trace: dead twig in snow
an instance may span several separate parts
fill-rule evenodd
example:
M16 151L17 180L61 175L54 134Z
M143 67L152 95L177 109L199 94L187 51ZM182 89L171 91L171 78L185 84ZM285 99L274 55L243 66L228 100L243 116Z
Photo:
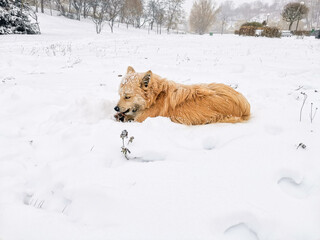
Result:
M305 104L306 100L308 96L306 93L302 92L300 93L305 96L304 97L303 103L300 110L300 123L301 121L302 115L302 111Z

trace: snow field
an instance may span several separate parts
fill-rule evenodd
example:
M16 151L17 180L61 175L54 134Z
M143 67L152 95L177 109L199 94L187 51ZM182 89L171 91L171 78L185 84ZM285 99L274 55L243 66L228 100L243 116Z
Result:
M219 239L254 240L274 239L289 240L320 240L320 194L319 135L320 117L316 114L311 124L310 115L312 101L314 109L320 106L319 80L320 42L312 38L297 39L293 38L280 39L253 38L234 36L156 35L143 30L115 28L115 34L110 34L106 25L102 35L95 35L93 23L86 21L80 22L40 14L40 26L43 34L39 36L2 36L0 40L0 240L34 239ZM231 85L247 97L253 109L250 122L238 124L215 124L191 127L176 124L165 118L148 119L143 123L120 123L113 120L114 107L118 100L117 88L129 64L139 71L151 70L159 75L181 83L220 82ZM136 139L128 147L136 159L126 161L120 151L121 145L120 132L125 129ZM303 98L302 91L308 95L299 121ZM306 149L298 147L299 143L306 144Z

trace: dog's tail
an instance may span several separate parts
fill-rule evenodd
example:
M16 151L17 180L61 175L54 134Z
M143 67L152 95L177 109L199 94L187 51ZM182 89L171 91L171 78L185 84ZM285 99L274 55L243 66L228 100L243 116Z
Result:
M242 95L243 99L241 102L241 107L240 105L242 112L242 117L241 115L242 121L246 121L250 119L250 108L251 108L249 103L245 97L243 96Z
M235 116L226 116L217 122L226 123L236 123L248 121L250 118L250 116L246 116L248 115L239 117Z
M224 118L220 120L220 122L231 123L235 123L248 121L250 118L250 105L246 98L241 94L239 92L236 96L237 100L236 102L237 102L236 106L237 106L234 110L232 115L228 115L223 117Z

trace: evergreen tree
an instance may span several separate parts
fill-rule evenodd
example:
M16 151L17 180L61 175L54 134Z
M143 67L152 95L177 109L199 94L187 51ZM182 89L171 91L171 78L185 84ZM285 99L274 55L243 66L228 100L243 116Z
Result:
M40 30L37 21L32 23L31 18L32 15L36 19L36 15L29 6L18 1L14 2L9 0L0 0L0 35L7 34L40 34Z

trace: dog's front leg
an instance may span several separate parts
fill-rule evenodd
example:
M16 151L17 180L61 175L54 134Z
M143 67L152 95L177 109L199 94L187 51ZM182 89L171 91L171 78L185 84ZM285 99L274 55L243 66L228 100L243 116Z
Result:
M142 111L141 111L136 115L134 120L137 122L142 122L149 117L155 117L160 116L160 113L158 107L152 106L149 108L145 109ZM163 116L162 114L161 116Z
M134 120L137 122L141 122L140 123L144 121L145 119L149 117L149 115L145 112L142 113L136 116Z
M155 117L159 116L159 115L157 110L153 108L148 108L150 109L146 109L140 113L135 117L135 121L140 122L142 122L149 117Z

